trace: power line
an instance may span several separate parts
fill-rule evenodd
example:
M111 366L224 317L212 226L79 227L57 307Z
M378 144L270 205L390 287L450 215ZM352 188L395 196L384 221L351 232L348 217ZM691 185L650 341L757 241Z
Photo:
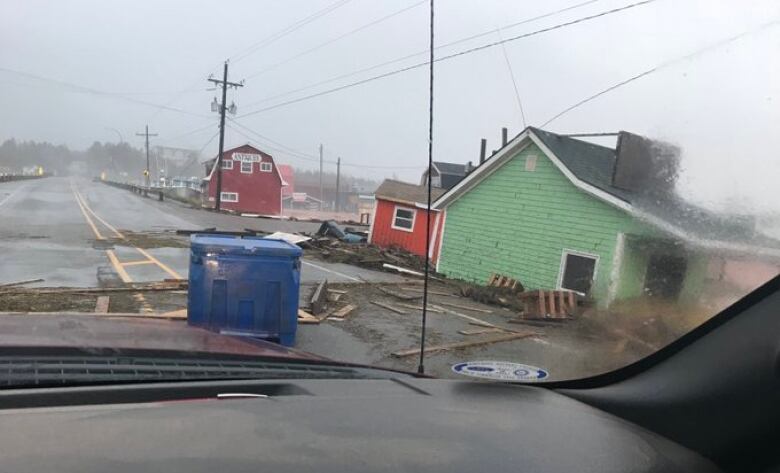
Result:
M237 62L247 57L260 49L269 45L285 36L322 17L349 3L352 0L339 0L323 9L316 12L311 15L288 26L270 35L251 45L243 51L228 58L234 62Z
M181 109L158 104L130 97L120 94L87 87L61 80L46 77L26 72L0 67L0 71L25 77L39 81L51 83L63 88L70 89L72 92L122 100L133 103L159 109L163 109L189 115L201 117L206 117L196 113Z
M284 60L276 63L247 76L247 80L257 76L271 71L294 60L311 53L347 37L392 18L425 3L428 0L422 0L418 2L377 19L327 41L318 45L303 51Z
M522 39L563 28L585 22L657 1L658 0L645 0L634 3L570 21L508 38L474 47L435 59L434 62L441 62L497 46L505 43ZM333 88L280 103L240 115L238 119L314 98L343 90L426 66L430 61L426 61L412 65Z
M520 94L518 88L513 69L507 53L506 45L503 42L501 45L503 54L509 73L513 86L516 98L521 116L522 125L522 129L526 129L526 119L524 110ZM501 32L499 28L497 32L500 40L502 39Z
M755 29L743 32L712 44L682 56L669 60L631 77L606 88L586 98L579 101L556 114L541 125L542 128L569 112L589 102L618 88L656 72L660 70L723 46L729 44L749 35L779 24L780 20L762 24L762 25Z
M248 104L247 107L250 107L299 92L310 89L345 78L351 77L389 65L393 64L422 55L427 54L428 49L421 51L387 61L371 66L309 84L305 86L267 97L258 101ZM588 0L584 2L526 19L501 27L501 29L505 30L562 13L567 11L585 6L603 0ZM495 29L480 33L436 46L434 50L449 47L481 37L496 33L499 29Z
M218 136L219 136L219 131L218 131L213 135L208 139L208 140L198 151L198 155L200 155L211 142Z

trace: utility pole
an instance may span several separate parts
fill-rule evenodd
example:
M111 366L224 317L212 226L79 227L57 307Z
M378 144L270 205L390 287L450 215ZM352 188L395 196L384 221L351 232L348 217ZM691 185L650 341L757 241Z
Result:
M341 205L340 181L340 156L337 159L337 163L336 186L336 203L335 207L337 212L341 211L340 210Z
M228 63L226 60L224 64L223 77L221 80L209 77L207 80L222 88L222 101L218 104L220 115L219 152L217 160L215 164L217 177L215 202L215 209L220 211L221 205L222 173L222 166L224 147L225 115L228 108L226 105L226 94L228 86L233 88L243 87L243 81L239 83L230 82L227 80L228 76ZM234 103L230 107L230 112L234 114L236 109Z
M145 138L146 162L146 166L144 172L145 180L145 184L148 189L150 186L150 167L149 144L149 137L151 136L155 137L159 134L150 134L148 125L146 125L144 133L136 133L136 136L144 136Z
M323 199L323 146L321 143L319 146L319 185L320 189L319 193L320 205L320 211L322 211Z

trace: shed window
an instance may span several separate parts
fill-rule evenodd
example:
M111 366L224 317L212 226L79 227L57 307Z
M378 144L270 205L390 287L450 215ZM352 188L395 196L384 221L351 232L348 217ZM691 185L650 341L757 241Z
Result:
M233 160L227 159L223 159L222 162L222 169L225 170L232 170L233 168Z
M220 197L221 197L221 201L226 202L238 202L238 193L232 192L221 192Z
M527 171L531 172L535 171L537 160L537 156L533 155L531 155L526 157L525 162L525 171Z
M393 222L391 226L394 229L411 232L413 230L416 213L416 210L402 207L396 206L394 211Z
M263 172L271 172L273 168L273 167L272 163L268 162L261 162L260 165L260 171Z
M252 162L243 162L242 160L241 165L241 170L240 168L241 173L251 173L252 171Z
M598 256L582 253L564 250L562 258L559 279L559 284L560 288L577 292L582 294L586 294L590 291L594 279Z

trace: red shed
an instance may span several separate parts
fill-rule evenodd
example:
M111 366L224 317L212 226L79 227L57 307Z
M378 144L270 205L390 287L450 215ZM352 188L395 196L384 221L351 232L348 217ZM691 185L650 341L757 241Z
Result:
M282 189L285 183L271 155L270 155L248 144L228 150L225 150L222 165L221 208L241 213L250 213L264 215L282 215ZM214 165L216 158L206 162L208 175L205 179L208 200L211 205L215 205L217 178Z
M375 192L376 203L369 235L369 242L382 247L397 246L421 257L425 256L426 240L426 217L427 187L393 180L386 179ZM439 240L435 237L441 226L441 216L439 212L431 210L431 225L432 245ZM443 194L444 190L435 188L431 190L433 200ZM438 248L435 244L431 249L431 258L434 262L438 256Z

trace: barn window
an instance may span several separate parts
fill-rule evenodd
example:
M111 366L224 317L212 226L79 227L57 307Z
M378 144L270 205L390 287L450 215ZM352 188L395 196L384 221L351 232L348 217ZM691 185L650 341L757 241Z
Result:
M220 197L221 195L221 201L226 202L238 202L238 193L234 192L221 192Z
M232 170L233 168L233 160L227 159L223 159L222 162L222 169L225 170Z
M252 171L252 162L245 162L241 161L241 167L240 172L243 173L251 173Z
M589 293L595 277L598 256L569 250L564 250L562 255L558 286L562 289L574 291L583 294Z
M394 211L392 227L394 229L410 232L413 230L416 211L417 210L396 206Z
M272 163L268 162L261 162L260 165L260 171L263 172L271 172L273 168Z
M535 171L537 160L537 156L531 155L526 157L525 162L525 171L527 171L531 172Z

